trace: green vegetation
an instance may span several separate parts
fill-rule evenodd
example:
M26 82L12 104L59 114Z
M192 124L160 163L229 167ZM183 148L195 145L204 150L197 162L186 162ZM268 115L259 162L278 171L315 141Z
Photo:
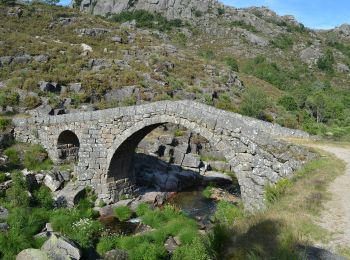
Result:
M211 198L212 194L212 188L214 187L210 186L207 186L202 192L203 196L206 198Z
M293 40L290 36L286 35L280 35L272 40L271 43L274 47L282 49L287 49L292 47L293 45Z
M288 179L281 179L274 185L268 185L265 190L265 196L266 200L270 203L273 203L277 201L281 196L285 194L285 193L292 184L292 182Z
M215 54L213 50L209 49L203 49L199 51L198 54L201 57L206 60L213 60L215 58Z
M243 206L239 207L225 201L220 201L217 205L217 209L214 216L215 221L223 225L229 226L233 225L235 221L244 216L243 211Z
M319 69L328 73L334 73L334 70L333 65L335 62L334 56L332 51L328 49L326 53L321 57L317 60L317 65Z
M230 25L233 27L240 27L252 32L257 32L257 30L253 25L249 24L242 20L238 20L236 21L232 21Z
M288 95L284 95L278 100L277 104L282 106L288 111L296 111L298 109L298 105L296 101L293 96Z
M264 110L268 107L268 100L266 94L256 87L255 89L250 89L243 95L242 102L240 106L240 112L245 115L255 117L262 117L263 115Z
M139 27L157 29L161 31L168 31L175 27L182 27L183 25L182 21L178 19L170 20L168 20L164 17L156 13L155 14L142 10L137 10L133 11L124 11L119 14L113 15L109 18L111 20L117 22L125 22L129 21L136 20L136 25Z
M29 170L36 170L34 171L45 170L49 169L52 167L52 163L50 159L48 157L46 152L42 146L38 145L33 145L29 147L29 149L25 152L24 157L24 167L28 169Z
M129 219L130 219L130 218L132 214L131 209L130 211L129 207L125 206L120 206L116 208L115 207L114 213L115 211L115 216L121 221L125 221Z
M11 125L12 121L10 119L6 118L4 118L0 117L0 131L4 131Z
M230 67L232 71L238 72L239 70L238 64L236 59L232 57L229 57L225 59L225 61L227 65L228 66Z

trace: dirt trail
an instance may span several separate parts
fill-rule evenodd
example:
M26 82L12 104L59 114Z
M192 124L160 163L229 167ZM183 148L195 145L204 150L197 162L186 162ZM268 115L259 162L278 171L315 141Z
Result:
M345 174L338 177L331 183L328 189L332 196L330 200L326 203L320 219L320 225L326 229L333 233L331 241L329 245L333 251L338 246L350 246L350 148L339 147L323 144L321 145L310 145L313 147L318 148L333 154L340 159L346 162L346 167Z

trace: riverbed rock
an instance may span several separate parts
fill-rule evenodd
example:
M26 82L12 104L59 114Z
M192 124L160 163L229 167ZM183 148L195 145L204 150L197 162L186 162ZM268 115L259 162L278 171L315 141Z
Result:
M129 199L125 200L121 200L117 202L103 207L99 209L99 213L101 217L106 217L113 216L114 214L114 210L119 207L122 206L129 206L133 201L133 199Z
M54 197L55 199L55 205L58 207L67 207L71 208L75 206L84 196L86 192L85 187L79 186L74 185L74 183L70 182L61 190L55 193Z
M169 237L165 242L164 245L165 249L170 253L173 253L178 246L178 245L173 237Z
M114 249L105 253L104 258L106 260L127 260L128 258L128 253L126 251L119 249Z
M76 244L72 241L68 240L68 239L58 235L52 234L52 235L49 240L46 241L41 248L42 251L46 252L49 256L50 258L57 259L81 259L82 255L80 250Z
M45 252L38 249L26 249L22 251L16 256L16 260L49 260L49 255Z

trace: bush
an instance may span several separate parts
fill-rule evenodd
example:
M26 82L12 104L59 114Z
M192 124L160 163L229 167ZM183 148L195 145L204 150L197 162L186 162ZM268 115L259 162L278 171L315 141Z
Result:
M215 58L215 55L213 51L209 49L202 49L204 50L200 50L198 53L199 56L207 60L211 60Z
M330 73L332 73L334 72L333 65L335 61L333 54L331 50L327 50L326 54L321 57L317 60L317 65L320 70Z
M19 167L20 163L20 159L18 151L15 148L11 147L9 148L7 148L4 152L4 154L8 157L9 163L10 168L14 168Z
M279 99L277 104L282 106L288 111L296 111L298 109L298 105L293 96L285 95Z
M242 102L240 106L240 112L245 115L253 117L259 117L264 110L268 107L268 101L267 96L264 92L259 89L250 89L245 93L244 94L242 98Z
M233 224L236 219L243 217L243 212L241 208L230 203L225 201L221 201L217 204L217 208L215 213L214 216L215 221L221 224L225 225L230 226Z
M279 199L287 190L292 184L291 180L287 179L281 179L274 185L270 185L266 186L265 191L265 196L266 200L270 203L273 203Z
M94 246L95 242L96 242L99 235L102 232L103 228L102 223L99 221L93 220L89 218L82 218L72 224L72 233L70 234L70 238L77 242L81 247L86 249Z
M218 8L217 11L218 11L218 15L220 15L220 16L224 14L225 14L225 9L223 8Z
M0 118L0 131L4 131L11 125L12 121L10 119L4 118Z
M0 106L2 107L11 106L15 106L19 104L19 94L16 92L14 92L7 90L3 91L0 91Z
M109 18L112 20L118 22L124 22L129 21L136 20L136 23L137 27L143 27L148 28L157 29L161 31L168 31L175 27L182 27L183 25L181 20L180 19L168 20L164 17L157 13L153 14L144 10L136 10L134 11L124 11L119 14L114 15Z
M142 203L138 205L136 209L136 215L139 217L144 215L149 211L150 211L149 205L145 203Z
M132 214L131 209L130 211L129 207L125 206L120 206L116 208L115 208L114 212L116 217L121 221L125 221L129 219L130 219L130 218Z
M117 241L119 238L118 234L113 236L107 236L101 237L96 247L96 251L102 256L107 252L111 250L116 248L117 242Z
M12 179L13 181L11 186L6 192L6 198L8 202L13 206L11 207L25 207L29 206L30 198L28 192L28 187L26 182L23 178L22 174L18 172L16 172L12 174Z
M208 186L202 191L202 195L206 198L211 198L212 192L212 186Z
M232 57L229 57L225 59L225 61L227 65L228 66L230 67L232 71L238 72L239 70L238 64L236 59Z
M33 193L36 204L40 207L48 209L52 209L54 205L54 201L52 197L52 195L50 189L44 186L41 186L38 190Z
M192 243L179 247L174 251L172 258L174 260L194 260L192 259L200 260L204 260L211 259L210 255L203 241L198 237L196 237L192 242Z
M284 49L288 49L292 47L293 45L293 40L290 36L284 35L276 37L273 41L272 39L271 43L272 45L277 48Z
M41 103L39 98L35 96L26 96L24 100L23 101L24 104L27 109L32 109L40 105Z
M0 175L0 183L1 183L7 180L6 174L1 172Z
M31 145L25 153L24 158L24 166L29 170L39 171L40 170L47 170L51 168L52 166L52 162L48 158L47 154L45 150L42 146L38 145Z

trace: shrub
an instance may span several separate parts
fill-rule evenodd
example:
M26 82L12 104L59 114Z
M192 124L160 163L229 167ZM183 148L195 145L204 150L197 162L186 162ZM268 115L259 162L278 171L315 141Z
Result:
M291 180L287 179L281 179L274 185L270 185L266 186L265 191L265 196L266 200L270 203L273 203L279 199L287 190L292 184Z
M82 218L72 224L72 233L70 234L70 238L77 242L81 247L86 249L92 247L95 243L99 235L103 229L102 223L99 221L93 220L89 218Z
M138 205L136 209L136 215L140 217L141 216L145 215L148 211L150 211L149 205L145 203L142 203Z
M224 14L225 14L225 9L223 8L218 8L217 11L218 11L218 15L220 15L220 16Z
M202 191L202 195L206 198L211 198L212 192L212 186L208 186Z
M249 24L242 20L238 20L236 21L232 21L231 24L232 27L240 27L252 32L257 32L257 30L254 26L249 23Z
M0 183L1 183L7 180L6 174L1 172L0 175Z
M214 216L215 221L219 223L224 225L231 226L234 222L237 219L243 217L243 212L241 208L230 203L225 201L221 201L217 204L217 208L215 213Z
M115 208L114 212L116 217L121 221L125 221L129 219L130 219L130 218L132 214L131 209L130 211L129 207L125 206L120 206L116 208Z
M320 70L330 73L332 73L334 72L333 65L335 61L333 54L334 53L330 50L327 50L326 54L321 57L317 60L317 65Z
M20 159L18 151L14 148L12 147L5 149L4 153L8 158L9 162L9 166L12 168L15 168L19 166L20 164Z
M40 190L35 191L33 195L37 205L40 207L42 207L48 209L52 209L54 204L54 199L53 201L52 195L50 189L44 186L42 186L38 189Z
M36 80L32 78L28 78L24 81L23 85L23 89L27 90L28 91L33 91L37 89L38 88L38 84Z
M225 93L224 93L220 95L219 94L219 98L215 100L215 107L221 109L228 111L234 112L238 111L237 110L229 94Z
M191 260L195 259L198 260L202 260L211 259L210 255L203 241L198 237L196 237L193 241L193 242L177 248L174 252L172 258L174 260Z
M4 118L0 118L0 131L4 131L11 125L12 121L10 119Z
M298 105L293 96L285 95L279 99L277 104L282 106L288 111L296 111L298 109Z
M168 20L164 17L157 13L153 14L144 10L137 10L133 11L124 11L119 14L114 15L109 18L112 20L118 22L124 22L129 21L136 20L136 25L139 27L151 28L160 30L161 31L168 31L175 27L180 27L183 25L181 20L180 19Z
M292 47L293 45L293 40L290 36L286 35L280 35L271 41L271 44L275 47L282 49L287 49Z
M109 236L111 235L107 236L101 237L96 247L96 251L102 256L107 252L111 250L116 248L117 242L118 238L119 240L119 235L117 235Z
M227 65L228 66L230 67L232 71L238 72L239 70L238 64L236 59L232 57L229 57L225 59L225 61Z
M211 60L215 58L215 55L213 51L209 49L203 49L199 51L198 54L201 57L207 60Z
M50 169L52 166L52 162L48 158L47 154L45 150L42 146L38 145L31 145L25 153L24 158L24 166L29 170L36 170L34 171L45 170Z
M19 94L16 92L14 92L7 90L3 91L0 91L0 106L2 107L11 106L15 106L19 104Z
M200 17L204 15L203 14L201 11L198 10L197 9L194 13L196 17Z
M40 103L41 103L39 98L35 96L26 96L24 100L23 101L24 104L26 108L31 109L32 109L40 105Z
M265 93L259 89L253 88L255 89L250 89L243 95L242 102L240 106L240 112L245 115L253 117L257 117L266 109L268 105L268 101L267 97Z
M6 192L6 198L8 202L13 206L11 207L25 207L29 206L30 199L29 197L27 184L25 180L23 178L21 173L17 172L16 172L12 174L12 179L13 181L11 186Z

